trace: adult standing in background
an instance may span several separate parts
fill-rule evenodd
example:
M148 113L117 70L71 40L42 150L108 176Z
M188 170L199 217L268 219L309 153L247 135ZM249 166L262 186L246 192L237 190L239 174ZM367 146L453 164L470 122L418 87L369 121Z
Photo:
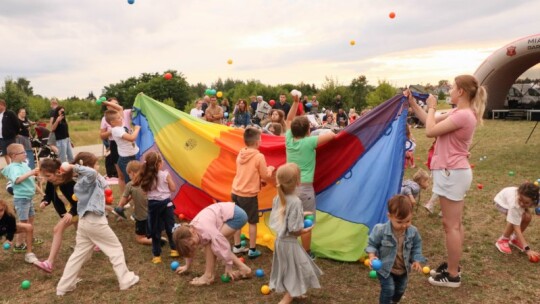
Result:
M204 110L203 112L202 107L203 101L200 99L198 99L195 104L195 108L192 108L190 111L190 115L198 118L202 118L204 114Z
M55 111L59 104L58 105L58 101L56 98L52 98L50 102L50 108L49 114L50 120L49 127L51 131L48 138L47 144L56 155L58 155L58 151L55 134L54 133L52 128L54 120L55 112Z
M30 126L36 124L29 120L27 116L25 108L20 108L17 114L19 121L20 129L17 137L16 138L16 142L22 145L26 152L28 161L28 165L31 169L35 169L35 161L30 139L30 132L29 130Z
M210 97L207 95L206 94L203 98L201 108L203 112L202 115L203 118L205 116L206 110L208 107L210 103Z
M283 93L282 92L279 96L279 101L274 105L273 109L280 110L281 110L285 113L285 117L287 117L288 114L291 106L290 105L287 101L286 95Z
M333 104L334 108L334 111L337 113L341 107L342 109L343 107L343 102L341 97L342 96L338 94L334 100Z
M20 127L18 118L13 111L7 109L6 101L0 98L0 146L2 154L5 158L6 162L8 165L12 162L7 152L7 148L10 144L15 143L16 137L19 132Z
M54 133L56 139L56 143L58 150L58 155L61 162L73 162L73 153L70 139L69 134L69 129L67 121L65 117L65 110L63 106L59 106L55 108L55 113L53 119L52 130Z
M255 118L256 122L256 124L260 125L261 121L268 117L268 112L273 108L265 101L264 101L262 96L258 96L256 97L257 101L257 106Z
M461 75L456 77L450 93L451 102L458 106L442 115L436 116L437 99L431 94L427 100L427 114L416 102L408 90L403 93L409 97L409 103L419 120L425 123L427 137L437 138L437 142L430 166L433 178L433 192L439 196L442 213L442 221L445 233L447 256L448 260L437 268L435 277L429 277L429 283L436 286L453 287L459 287L461 283L460 269L459 264L461 257L464 238L464 231L462 220L465 193L469 189L473 179L472 171L468 160L470 147L476 126L481 124L487 100L487 94L485 88L479 85L478 81L473 75Z
M211 96L210 99L210 104L206 110L205 113L205 119L210 122L221 124L222 119L224 116L223 108L217 104L217 100L216 96Z
M311 111L310 109L311 114L318 114L318 111L319 103L316 95L313 95L311 101L312 106L311 107Z

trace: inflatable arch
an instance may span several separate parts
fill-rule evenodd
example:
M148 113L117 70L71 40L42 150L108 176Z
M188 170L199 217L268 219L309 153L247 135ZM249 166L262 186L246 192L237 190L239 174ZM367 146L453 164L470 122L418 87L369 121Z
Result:
M482 85L486 85L488 96L488 100L486 109L486 113L493 109L500 109L504 108L504 104L507 93L517 78L527 70L540 62L540 33L539 33L512 42L497 50L484 61L479 67L474 74Z

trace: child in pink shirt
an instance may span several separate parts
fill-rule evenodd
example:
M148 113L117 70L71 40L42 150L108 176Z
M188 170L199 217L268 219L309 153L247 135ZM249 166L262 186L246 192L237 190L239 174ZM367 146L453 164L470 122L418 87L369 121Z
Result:
M186 264L175 271L180 274L188 270L191 265L194 255L198 246L205 246L206 262L205 273L200 277L194 278L190 283L197 286L204 285L210 285L214 280L215 258L217 257L225 262L225 275L234 279L251 278L251 269L243 263L232 253L228 238L245 225L247 221L247 215L244 210L232 203L227 202L213 204L200 211L190 224L177 227L174 231L173 236L174 242L178 251L181 255L186 257ZM240 269L236 271L231 270L234 264Z

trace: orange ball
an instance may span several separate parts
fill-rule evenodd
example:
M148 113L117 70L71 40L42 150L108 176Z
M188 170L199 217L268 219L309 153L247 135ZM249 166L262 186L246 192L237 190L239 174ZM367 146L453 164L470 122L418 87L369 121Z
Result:
M172 79L172 74L170 73L166 73L165 75L164 73L164 78L165 80L169 80Z
M233 62L233 60L232 59L228 59L227 62L230 66Z
M394 19L396 16L395 12L390 12L389 17L389 18Z
M261 293L264 295L268 295L270 293L270 289L268 285L263 285L261 288Z

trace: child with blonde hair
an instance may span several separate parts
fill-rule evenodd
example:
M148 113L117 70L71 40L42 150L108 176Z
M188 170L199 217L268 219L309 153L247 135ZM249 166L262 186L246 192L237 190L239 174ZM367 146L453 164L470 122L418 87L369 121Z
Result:
M422 169L418 169L418 170L413 176L413 180L405 180L402 185L401 189L400 194L407 196L410 200L414 207L419 199L421 190L425 190L429 187L430 183L430 176L426 171Z
M27 245L25 257L25 262L32 264L38 261L38 260L32 250L33 226L28 223L16 222L16 218L14 210L8 204L4 199L0 199L0 238L5 235L6 241L2 244L9 244L11 247L15 234L25 233Z
M180 274L186 272L191 266L197 247L203 246L205 251L206 263L204 274L191 280L190 284L197 286L213 284L215 277L214 271L215 267L216 257L220 258L225 264L225 268L224 275L231 277L233 279L246 279L252 276L250 268L239 260L231 250L228 239L237 231L238 231L246 224L248 216L244 210L233 203L227 202L213 204L200 211L190 223L189 225L182 225L177 227L174 232L174 242L179 253L186 258L186 263L177 269L176 273ZM233 264L240 269L233 272Z
M153 256L152 263L157 264L162 262L161 255L161 233L164 228L168 238L171 250L170 257L178 257L179 255L177 251L173 240L172 231L175 222L174 217L174 205L171 199L171 195L176 189L176 185L168 171L163 170L163 160L161 156L158 152L152 151L145 154L145 160L140 169L133 182L133 186L139 186L146 194L148 202L148 233L152 240L152 252Z
M530 210L538 206L539 200L539 187L531 183L527 182L517 187L508 187L503 189L495 196L494 201L497 208L500 212L506 215L506 224L502 235L495 244L498 250L506 254L511 254L510 244L522 252L525 252L530 259L540 257L540 253L532 250L531 249L523 234L530 223L532 219Z
M80 271L85 262L89 260L94 250L94 246L98 246L104 254L108 256L118 279L120 290L125 290L138 283L139 277L127 269L123 248L117 237L109 226L105 213L105 190L108 186L107 181L96 171L99 166L95 155L88 152L81 152L76 155L73 164L65 163L61 164L61 170L65 172L73 171L77 175L77 181L74 187L74 193L78 199L77 210L79 217L75 248L66 265L62 276L57 286L57 295L62 296L76 288Z
M318 278L322 273L307 253L298 242L298 237L306 233L310 233L314 226L304 228L304 211L302 206L302 202L295 193L300 183L300 171L297 165L293 163L287 163L279 168L276 174L276 178L278 194L273 201L270 219L270 227L277 233L270 280L270 288L278 292L286 292L280 303L291 303L294 297L302 297L311 288L320 288L320 284Z

